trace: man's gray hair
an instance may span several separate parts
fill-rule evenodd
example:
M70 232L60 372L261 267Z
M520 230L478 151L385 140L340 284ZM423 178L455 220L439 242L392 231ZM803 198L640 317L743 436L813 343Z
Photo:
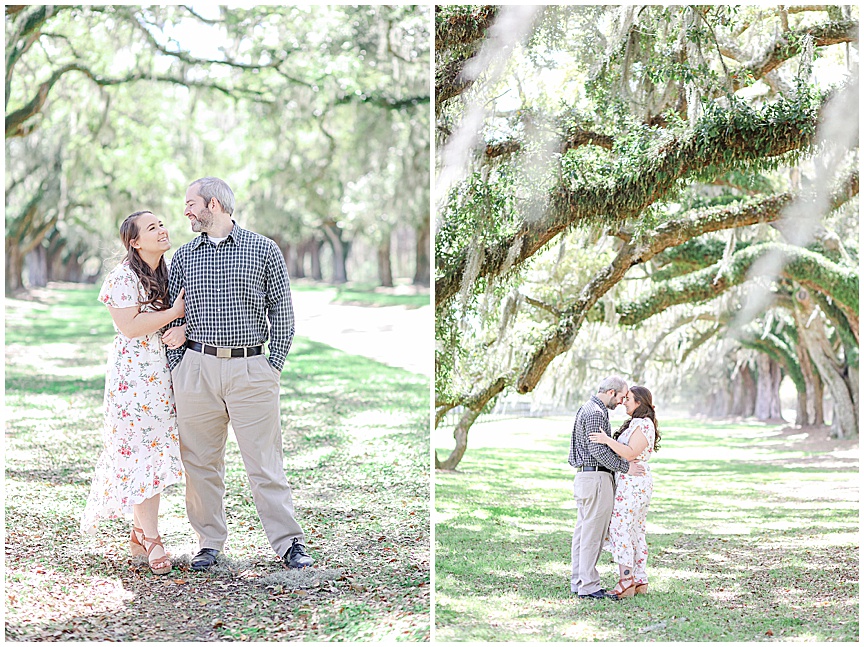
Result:
M619 393L628 391L628 386L625 380L618 376L610 376L602 380L598 387L597 393L601 393L613 389Z
M204 177L192 182L189 187L197 186L198 194L204 199L205 205L209 205L211 199L214 198L219 202L223 209L227 214L232 215L235 207L235 198L233 192L226 182L218 178L212 177Z

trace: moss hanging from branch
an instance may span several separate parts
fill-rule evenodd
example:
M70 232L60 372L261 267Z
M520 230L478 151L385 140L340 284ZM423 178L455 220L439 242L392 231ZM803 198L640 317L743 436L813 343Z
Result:
M658 283L643 297L633 302L621 304L618 308L620 324L630 326L635 325L675 305L686 303L700 303L718 296L733 286L743 284L757 260L770 253L777 254L783 261L782 276L796 281L832 298L847 315L852 314L857 322L858 304L858 275L856 269L838 265L811 251L778 243L763 243L750 246L735 253L725 269L721 270L719 263L681 277Z
M463 93L473 84L473 79L466 79L462 74L464 67L477 52L487 31L497 17L499 9L497 6L484 6L472 8L436 6L435 13L435 46L436 54L435 89L435 102L436 114L440 112L446 102Z
M491 5L476 7L448 7L444 5L435 5L435 45L436 53L442 53L446 50L465 46L476 47L478 42L484 38L488 29L498 15L499 7Z
M818 109L807 96L793 102L782 100L758 110L740 104L730 109L709 108L693 132L683 137L674 139L656 151L643 151L638 158L617 160L617 175L583 182L573 176L566 179L548 195L543 216L533 221L524 221L516 232L488 244L478 276L498 276L504 267L507 253L517 238L523 239L520 253L511 266L517 267L566 229L582 224L614 225L638 218L648 207L676 190L680 180L713 177L734 167L769 168L788 158L788 154L799 154L810 145L816 128ZM444 304L457 293L467 264L467 249L446 264L437 262L436 307Z

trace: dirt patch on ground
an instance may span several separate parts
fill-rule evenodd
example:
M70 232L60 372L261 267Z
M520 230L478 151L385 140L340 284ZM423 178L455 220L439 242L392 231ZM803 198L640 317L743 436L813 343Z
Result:
M859 445L858 438L848 439L831 438L831 431L829 427L799 427L789 426L780 430L779 438L788 442L791 449L816 454L822 454L829 453L838 457L858 459L858 453Z

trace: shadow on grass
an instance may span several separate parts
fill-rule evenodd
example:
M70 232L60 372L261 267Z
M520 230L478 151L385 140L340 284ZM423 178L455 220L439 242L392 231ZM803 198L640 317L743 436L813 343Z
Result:
M111 542L101 542L97 550L84 550L66 540L75 533L76 520L68 516L31 514L23 526L7 532L7 541L13 542L20 557L29 557L32 567L26 571L7 571L7 590L26 586L38 595L65 599L67 603L52 612L49 619L37 604L21 624L7 621L6 638L12 640L28 640L37 635L46 640L134 640L170 636L172 640L221 640L235 632L239 635L260 635L266 640L267 629L258 623L258 617L272 613L273 618L285 619L284 608L294 606L310 610L309 601L324 605L335 603L344 593L335 584L342 576L338 570L324 569L289 571L274 566L274 560L260 555L237 561L220 556L218 565L208 573L197 573L189 569L190 553L173 556L175 568L169 576L161 577L152 574L143 559L132 559ZM54 527L54 534L38 534L45 527ZM288 617L302 626L296 611Z
M854 450L854 444L837 442L817 452L777 427L698 423L699 436L669 434L663 439L668 452L651 462L656 483L648 520L650 594L616 604L580 602L569 595L570 545L576 512L571 490L573 472L565 465L568 439L541 432L529 441L545 449L514 448L511 438L501 438L502 448L469 450L458 471L436 473L436 637L443 641L573 640L578 641L691 640L756 641L769 635L788 640L855 640L857 635L857 459L836 457L834 449ZM606 552L599 563L604 585L613 585L618 573ZM665 429L683 429L691 422L667 421Z
M27 371L15 372L7 370L6 383L6 392L17 396L32 395L57 395L61 396L78 395L88 392L96 398L97 393L100 399L104 389L105 381L104 377L97 377L89 379L85 379L69 376L60 377L49 374L43 374Z
M297 337L282 375L280 403L286 473L294 491L295 507L316 565L303 585L288 577L262 532L237 444L229 440L226 455L226 504L230 535L224 556L233 567L202 575L188 571L188 555L196 550L196 540L185 518L182 483L163 492L160 529L169 547L185 546L172 575L158 578L128 556L128 521L105 522L96 538L80 536L77 527L101 444L105 352L113 334L107 314L95 298L97 288L42 291L41 302L7 302L6 533L6 636L15 640L423 640L429 637L428 378L340 352L325 345Z

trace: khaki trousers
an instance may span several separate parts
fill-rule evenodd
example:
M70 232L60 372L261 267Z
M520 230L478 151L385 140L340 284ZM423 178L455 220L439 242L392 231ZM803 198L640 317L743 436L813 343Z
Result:
M608 528L613 510L614 494L613 475L607 472L594 471L592 472L578 472L575 476L573 486L574 497L577 504L578 514L571 545L571 592L583 595L592 593L602 588L599 573L596 567L600 557L603 538Z
M263 354L247 358L220 358L187 349L182 360L172 373L177 411L181 456L186 473L186 506L188 518L199 539L199 547L223 550L228 535L224 502L225 454L229 419L238 443L258 514L270 544L280 557L286 555L295 537L305 543L303 531L295 519L292 494L283 469L282 437L279 410L279 376Z

